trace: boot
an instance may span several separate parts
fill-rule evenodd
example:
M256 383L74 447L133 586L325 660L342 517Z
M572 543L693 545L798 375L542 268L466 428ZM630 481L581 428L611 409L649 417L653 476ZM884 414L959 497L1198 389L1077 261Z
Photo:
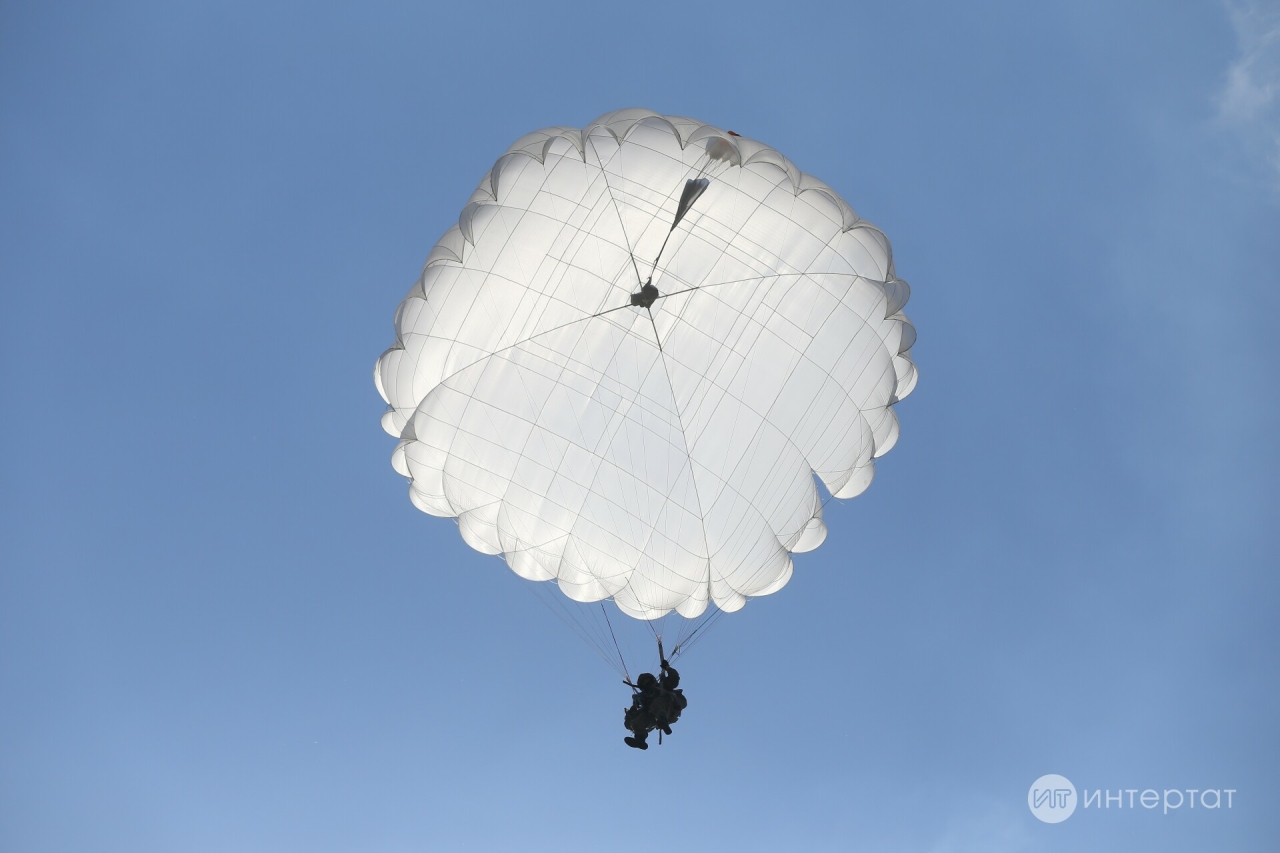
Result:
M629 736L624 738L624 742L630 747L643 750L647 750L648 746L647 742Z

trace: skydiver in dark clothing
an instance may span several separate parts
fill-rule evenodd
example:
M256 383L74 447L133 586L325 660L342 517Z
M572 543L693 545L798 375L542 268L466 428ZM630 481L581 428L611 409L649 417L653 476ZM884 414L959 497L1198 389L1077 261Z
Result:
M660 688L658 680L650 673L643 673L637 679L637 683L626 682L633 688L632 705L624 713L624 727L634 734L623 739L628 746L644 750L648 748L646 741L647 735L656 725L648 706L659 694Z
M658 694L650 703L649 708L657 727L667 735L671 734L670 725L678 720L681 713L687 705L683 692L678 686L680 681L679 674L664 658L661 662L661 674L658 680Z
M648 749L646 740L649 732L657 728L667 735L671 735L671 724L678 720L680 714L687 705L687 701L679 687L679 673L663 658L661 662L661 678L656 678L650 673L641 673L633 687L633 703L624 713L624 726L634 734L623 739L631 748Z

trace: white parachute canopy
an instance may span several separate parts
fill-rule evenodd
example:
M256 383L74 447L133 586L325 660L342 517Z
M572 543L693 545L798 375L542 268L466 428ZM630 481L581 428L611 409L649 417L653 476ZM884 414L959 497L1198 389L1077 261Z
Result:
M440 239L395 316L396 342L375 365L375 384L389 405L382 426L399 441L391 463L411 481L410 498L424 513L456 519L465 542L483 554L501 554L514 573L534 581L555 580L565 595L582 603L611 599L628 616L652 621L672 611L692 619L712 605L729 612L788 583L793 553L815 549L827 535L815 475L837 499L856 496L871 483L874 460L894 446L899 428L891 406L913 390L917 374L909 354L916 332L902 313L910 288L895 276L889 241L832 190L768 146L690 119L629 108L602 116L584 128L551 127L518 139L482 179L454 226Z

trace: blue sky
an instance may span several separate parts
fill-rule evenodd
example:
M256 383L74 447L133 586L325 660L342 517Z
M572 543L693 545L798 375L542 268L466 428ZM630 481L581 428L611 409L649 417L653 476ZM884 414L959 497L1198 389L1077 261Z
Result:
M563 5L11 3L0 9L0 603L0 848L16 851L321 851L728 849L923 851L1271 850L1280 836L1277 638L1277 317L1280 272L1280 8L1246 3ZM827 508L831 534L784 591L724 620L681 667L692 703L673 739L641 755L621 745L625 687L501 565L466 548L452 524L414 511L390 461L371 364L392 339L392 311L482 175L515 137L545 125L578 125L625 105L695 117L768 142L835 189L893 240L900 275L912 282L920 387L899 408L904 433L865 496ZM1044 773L1063 773L1080 789L1235 788L1231 810L1082 809L1061 825L1040 824L1025 806L1028 786Z

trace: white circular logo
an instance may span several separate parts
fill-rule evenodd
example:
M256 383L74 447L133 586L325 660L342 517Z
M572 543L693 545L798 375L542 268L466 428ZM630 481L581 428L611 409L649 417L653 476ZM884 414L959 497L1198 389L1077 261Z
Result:
M1071 816L1077 806L1077 794L1073 785L1066 777L1056 774L1048 774L1040 777L1032 783L1028 793L1028 806L1035 817L1045 823L1059 823Z

